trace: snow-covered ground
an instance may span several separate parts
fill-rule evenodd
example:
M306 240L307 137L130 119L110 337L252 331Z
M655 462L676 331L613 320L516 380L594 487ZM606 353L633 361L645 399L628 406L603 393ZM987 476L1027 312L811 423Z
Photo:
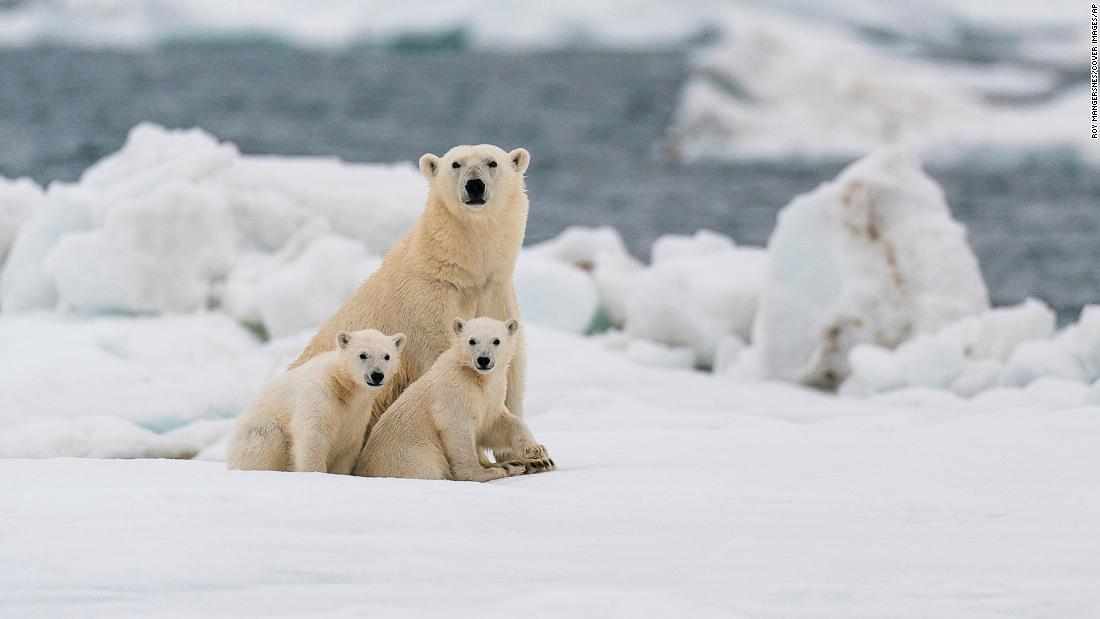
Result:
M530 617L648 616L749 617L1087 617L1100 607L1100 538L1095 529L1100 517L1100 407L1068 407L1019 402L989 408L925 391L870 399L838 398L779 383L739 383L717 375L637 366L594 340L536 328L530 334L529 418L535 434L550 447L561 470L484 484L355 478L314 474L231 472L215 461L0 460L0 616L466 616L517 613Z

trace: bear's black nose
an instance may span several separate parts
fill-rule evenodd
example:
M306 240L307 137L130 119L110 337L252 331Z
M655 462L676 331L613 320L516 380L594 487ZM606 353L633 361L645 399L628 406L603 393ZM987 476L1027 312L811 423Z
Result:
M374 384L379 384L383 381L385 377L383 373L377 371L373 371L370 375L371 382L376 383Z
M485 185L483 181L479 179L471 179L466 182L465 187L470 200L479 200L484 197Z
M488 357L481 356L476 359L477 364L480 368L484 368L488 367L491 361Z

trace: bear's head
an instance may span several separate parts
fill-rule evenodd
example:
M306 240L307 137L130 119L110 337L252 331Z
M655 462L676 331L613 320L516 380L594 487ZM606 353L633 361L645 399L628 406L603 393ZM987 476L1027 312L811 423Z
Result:
M348 375L356 380L361 380L366 386L376 388L382 386L385 380L397 367L401 350L406 339L404 334L400 333L390 336L373 329L352 332L340 331L336 336L337 349L340 353L344 369Z
M507 367L513 354L515 336L520 326L517 320L501 321L486 317L479 317L470 320L454 319L452 327L456 337L453 345L462 352L460 359L469 363L470 367L480 373L487 373L498 367Z
M429 153L422 156L419 161L420 169L428 181L432 195L437 197L451 212L467 214L489 211L507 206L517 193L524 191L524 175L530 160L529 152L522 148L507 152L496 146L484 144L455 146L441 158Z

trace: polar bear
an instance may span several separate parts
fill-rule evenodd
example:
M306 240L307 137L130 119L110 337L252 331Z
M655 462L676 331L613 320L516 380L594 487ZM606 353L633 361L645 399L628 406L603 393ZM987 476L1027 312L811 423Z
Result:
M383 415L373 430L355 469L355 474L364 476L487 481L508 476L553 469L554 465L545 448L537 443L525 422L509 412L505 403L509 368L520 341L519 324L515 319L504 322L480 316L467 322L457 317L453 322L454 339L450 348L440 355L428 371L407 389ZM490 462L484 451L488 449L513 454L517 460Z
M406 337L402 332L389 336L374 329L352 332L340 331L333 337L335 348L283 373L267 383L239 417L227 448L227 463L230 469L318 472L351 474L362 447L371 405L399 363Z
M430 187L425 210L413 229L388 251L380 268L324 323L292 368L331 348L335 332L370 327L409 334L410 342L395 373L374 402L371 426L406 387L419 378L451 343L448 321L455 316L466 318L487 316L503 320L520 316L512 281L514 266L524 238L528 209L523 176L529 165L529 153L520 147L508 153L493 145L455 146L442 157L426 153L418 164ZM515 351L508 373L506 404L514 416L523 417L525 350L521 333L512 344Z

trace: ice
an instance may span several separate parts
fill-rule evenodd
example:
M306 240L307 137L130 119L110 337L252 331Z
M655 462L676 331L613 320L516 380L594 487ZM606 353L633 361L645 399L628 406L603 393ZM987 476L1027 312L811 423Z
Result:
M796 199L782 209L768 245L768 262L751 341L758 347L765 376L833 388L849 375L848 352L863 342L891 349L914 335L935 331L960 317L977 314L989 308L986 288L962 225L952 219L939 186L923 173L914 154L904 148L882 149L848 167L835 179Z
M227 434L230 420L200 420L164 434L159 434L132 422L118 417L99 415L68 418L54 418L26 423L10 429L0 436L0 454L9 458L47 458L69 456L92 458L163 458L186 459L196 456L201 450Z
M561 328L583 324L592 327L588 289L593 283L606 325L622 329L628 339L639 341L630 354L648 365L661 364L684 365L683 350L692 351L691 366L713 368L719 348L726 337L745 343L750 337L766 259L761 248L738 247L731 238L705 229L690 235L663 235L653 243L651 265L645 265L629 254L617 232L612 229L571 227L555 238L532 246L523 252L516 274L516 284L524 314L539 324L555 325L549 314L562 316ZM564 269L559 284L539 284L544 291L535 301L534 286L523 283L536 259L569 265L575 284L566 288ZM571 310L579 314L570 324L565 318ZM591 284L583 286L580 274L587 274ZM672 352L668 359L658 360L663 350ZM580 332L576 327L565 330ZM525 296L533 301L525 303Z
M60 238L45 259L45 274L52 277L60 306L84 311L130 311L134 312L193 311L207 306L212 282L226 277L233 259L233 227L223 195L209 188L182 182L169 181L133 197L113 199L108 210L101 211L91 230L70 233Z
M1072 24L1070 7L1047 5L1006 18L989 3L892 3L844 2L823 4L801 0L783 0L778 3L734 3L718 21L716 42L697 51L691 76L684 87L669 135L671 150L688 161L718 158L741 159L852 159L881 146L906 142L917 146L924 157L947 163L999 163L988 156L991 149L1014 159L1038 151L1069 150L1095 165L1100 159L1071 112L1085 94L1082 87L1069 88L1059 76L1074 66L1072 50L1085 47L1084 31ZM997 31L996 45L956 34L977 29Z
M423 208L427 186L413 165L351 165L332 159L241 156L235 147L199 130L171 131L145 123L134 128L122 149L89 168L77 183L54 183L18 234L0 280L0 305L6 311L65 308L81 312L180 312L229 305L240 319L258 321L270 333L281 335L319 324L370 271L380 255L411 227Z
M363 242L329 234L316 235L314 231L304 230L305 234L288 243L276 256L259 254L250 261L243 261L226 284L224 299L226 311L243 322L263 327L269 336L280 337L315 328L329 317L341 304L381 263L380 258L368 254Z
M681 258L687 258L719 253L727 253L735 249L735 243L730 237L704 229L698 231L692 236L670 234L659 237L653 244L651 251L652 263L657 264Z
M970 397L1003 387L1022 388L1057 380L1056 384L1073 386L1068 393L1084 390L1088 383L1100 378L1100 314L1097 306L1086 306L1078 321L1056 333L1054 311L1041 301L1029 299L1019 305L992 309L980 315L962 318L933 333L921 334L903 343L892 351L872 345L858 345L849 356L853 376L844 384L844 391L851 394L867 394L912 387L948 389L964 397ZM1081 400L1070 394L1069 401Z
M1100 380L1095 381L1086 393L1085 400L1085 404L1100 407Z
M712 232L703 231L691 237L667 236L659 238L654 244L653 263L630 278L624 304L624 331L630 336L670 346L687 346L695 352L695 365L702 367L713 367L718 345L724 337L735 336L743 340L749 340L766 265L766 256L760 248L736 247L731 239Z
M718 339L712 370L716 373L728 374L735 371L738 366L747 360L749 348L745 340L739 336L730 334Z
M18 230L42 204L43 192L39 186L29 179L24 178L13 180L0 177L0 267L2 267Z
M627 358L641 365L652 367L663 367L687 369L693 368L696 362L696 354L691 348L683 346L672 347L641 339L634 339L627 343L624 351Z
M689 161L711 157L856 157L891 142L916 139L927 140L981 120L983 109L976 95L936 78L935 70L919 61L886 58L848 34L799 20L756 12L740 12L728 19L721 41L700 52L695 62L694 77L686 83L671 131L674 149Z
M585 333L592 325L600 305L600 293L590 275L578 267L558 261L541 258L528 252L522 252L517 262L513 277L513 283L524 320L578 334Z
M609 226L590 228L570 226L555 238L532 245L524 249L524 255L558 261L589 272L599 292L602 312L612 325L621 327L625 320L625 299L631 290L631 277L642 269L642 264L628 252L618 232Z
M29 314L4 315L0 322L0 374L4 376L4 387L0 391L0 423L7 432L25 423L82 418L118 418L158 432L174 428L198 419L234 417L281 359L277 341L263 346L252 334L223 314L209 313L155 317L113 317L74 319L56 314ZM103 432L134 432L119 424L107 427L97 419L70 431L82 436ZM42 433L64 430L63 424L42 427ZM74 451L61 451L65 455L83 455L83 447ZM103 439L104 449L113 449L108 435Z
M1061 342L1050 340L1036 340L1022 343L1013 353L1009 359L1002 378L1003 385L1024 386L1043 376L1052 376L1077 381L1084 381L1086 377L1084 371Z

